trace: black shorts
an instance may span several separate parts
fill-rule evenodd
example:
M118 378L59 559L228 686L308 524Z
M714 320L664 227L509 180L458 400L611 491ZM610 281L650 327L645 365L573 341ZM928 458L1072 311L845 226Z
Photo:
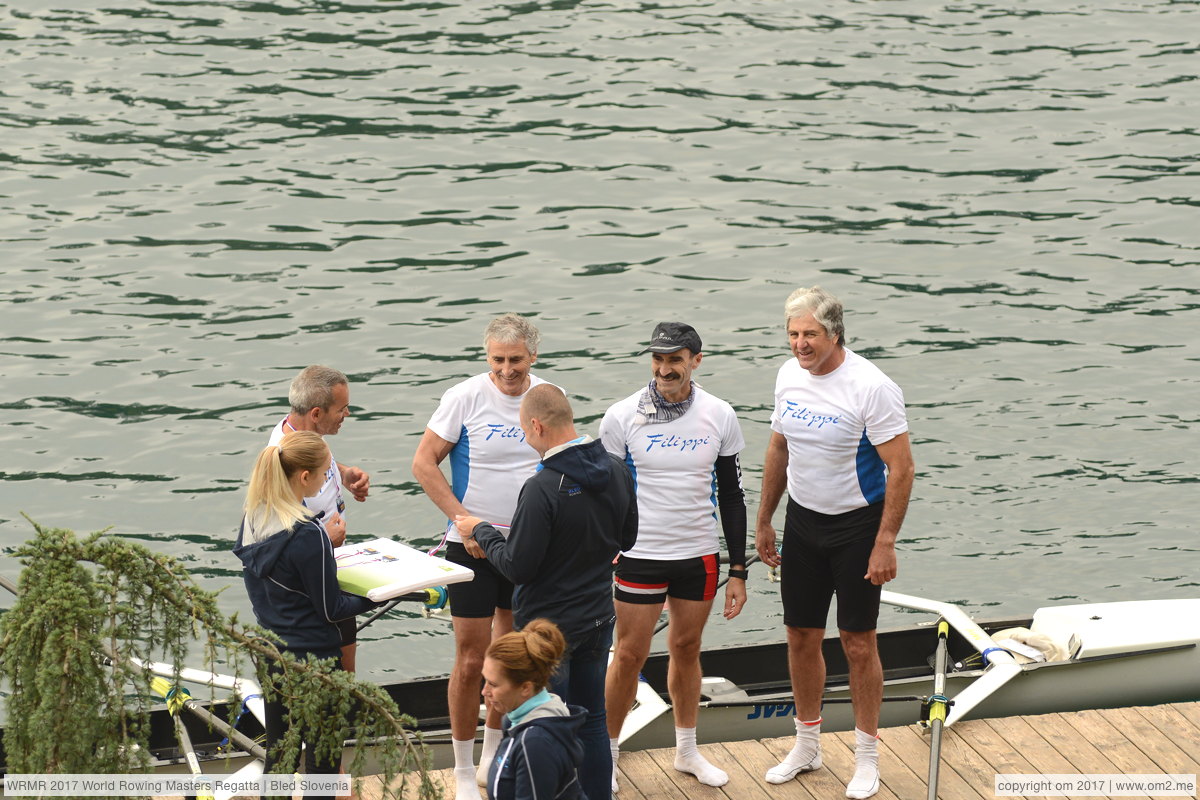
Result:
M837 626L841 631L864 632L876 629L882 589L865 578L882 515L882 502L837 515L824 515L803 507L788 499L781 557L781 596L783 601L785 626L825 629L831 600L837 594Z
M707 601L715 597L719 573L719 567L716 553L706 556L675 560L656 560L633 558L621 556L617 563L615 571L615 600L633 604L663 604L668 596L684 600Z
M341 639L341 646L343 647L357 643L357 617L353 617L336 623Z
M491 618L497 609L512 610L513 584L485 559L477 559L468 554L464 545L459 542L448 542L444 556L450 562L468 567L474 571L474 579L468 582L453 583L447 586L450 610L452 617L473 618Z

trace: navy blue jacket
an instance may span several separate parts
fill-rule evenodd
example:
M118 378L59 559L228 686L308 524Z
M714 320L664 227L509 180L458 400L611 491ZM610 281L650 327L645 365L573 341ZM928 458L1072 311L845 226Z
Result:
M567 706L555 695L552 699L529 712L519 725L511 726L506 716L503 723L504 736L489 770L487 792L489 800L586 800L578 779L577 771L584 755L578 734L588 712L583 707Z
M595 440L567 448L543 460L543 469L527 480L521 490L507 541L493 526L482 522L472 531L491 564L516 585L513 603L514 621L518 629L537 618L547 618L558 626L569 644L595 629L598 623L613 619L612 582L613 562L619 552L634 547L638 526L637 502L632 477L622 461L606 452L601 441Z
M336 654L341 645L341 637L335 623L372 609L377 605L366 598L343 593L338 586L332 545L323 529L313 520L299 522L290 529L277 532L259 542L243 545L242 540L246 524L244 518L233 552L242 560L245 586L259 624L279 636L288 650Z

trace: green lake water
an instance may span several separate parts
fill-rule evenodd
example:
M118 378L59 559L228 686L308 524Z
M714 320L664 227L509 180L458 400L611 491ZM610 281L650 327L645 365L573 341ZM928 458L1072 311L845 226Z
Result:
M82 531L104 528L180 558L229 611L249 612L231 545L246 475L271 426L285 413L287 382L306 363L328 363L351 375L354 416L330 442L338 459L371 472L371 499L350 509L350 536L387 535L429 547L443 522L410 475L412 453L442 391L483 368L479 338L488 319L509 309L533 316L545 336L536 371L569 391L584 430L593 434L606 406L649 378L647 358L634 356L660 319L691 321L706 341L699 382L738 409L748 444L742 460L753 520L777 366L787 355L781 304L795 286L820 284L844 299L849 346L873 359L905 389L918 472L893 590L959 602L974 614L1017 615L1053 603L1196 596L1200 592L1198 363L1200 120L1196 2L624 2L251 2L86 0L59 7L24 1L0 6L0 376L0 545L8 553L33 532L21 515ZM452 654L450 622L401 611L364 632L359 671L381 681L448 671ZM783 633L777 590L755 567L743 616L709 624L707 644L779 640ZM884 627L911 617L885 610Z

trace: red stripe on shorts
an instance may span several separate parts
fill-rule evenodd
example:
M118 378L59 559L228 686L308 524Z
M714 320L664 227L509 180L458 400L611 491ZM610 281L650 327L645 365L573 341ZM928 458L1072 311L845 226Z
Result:
M715 598L718 580L719 570L718 558L716 554L711 554L703 557L706 576L704 594L704 599L709 600Z

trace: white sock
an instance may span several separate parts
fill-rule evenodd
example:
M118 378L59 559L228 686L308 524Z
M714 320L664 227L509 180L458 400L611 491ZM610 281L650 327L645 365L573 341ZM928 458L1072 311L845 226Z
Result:
M864 800L876 794L880 786L880 779L878 767L878 736L866 733L856 728L855 733L856 740L855 755L856 768L853 776L846 789L846 796L855 800Z
M454 768L455 788L455 800L480 800L480 792L476 780L476 771L473 765Z
M476 781L479 786L486 787L490 767L503 736L502 729L485 727L482 748L479 765L476 774Z
M454 769L470 767L474 768L474 739L462 740L452 739L452 748L454 756Z
M611 791L616 794L619 790L617 778L617 766L619 755L619 738L610 738L609 740L613 766L611 782Z
M794 720L796 731L796 738L794 746L787 756L775 767L771 768L766 774L766 782L774 784L781 784L791 780L798 774L818 769L822 764L820 742L820 725L823 720L819 717L814 721L802 721L798 717Z
M694 775L701 784L716 787L724 786L729 779L726 773L713 765L699 752L696 742L696 728L676 728L676 755L674 763L675 770Z
M455 800L477 800L479 794L475 777L474 752L474 739L462 740L452 739L452 748L455 762L454 773L456 787Z

